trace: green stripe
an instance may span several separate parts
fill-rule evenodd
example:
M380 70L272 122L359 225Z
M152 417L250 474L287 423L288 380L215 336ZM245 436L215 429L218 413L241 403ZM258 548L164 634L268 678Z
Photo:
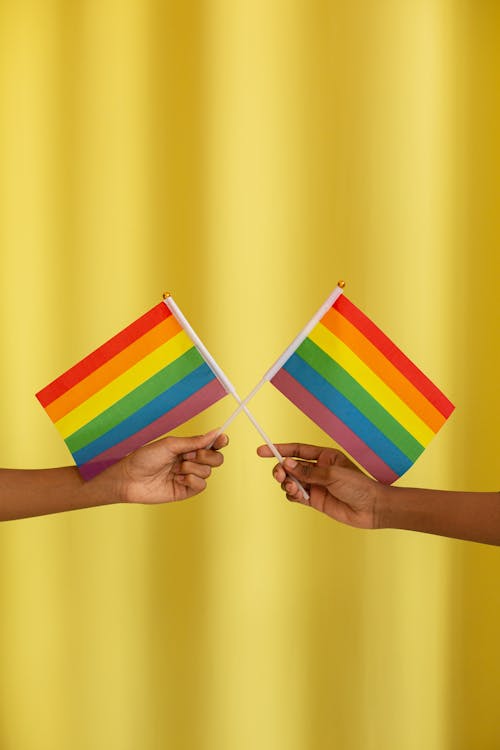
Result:
M65 441L73 454L117 425L195 370L204 360L194 346L167 366L163 368L150 378L72 434Z
M297 354L345 397L390 440L403 453L413 462L423 452L423 446L390 414L382 407L380 403L319 346L308 338L297 348Z

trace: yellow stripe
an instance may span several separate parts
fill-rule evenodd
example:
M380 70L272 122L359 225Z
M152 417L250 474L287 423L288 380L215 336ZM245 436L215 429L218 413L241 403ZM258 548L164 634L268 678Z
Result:
M421 445L426 446L435 434L420 417L416 415L382 379L377 375L350 349L324 326L320 323L313 330L308 337L323 350L342 367L412 435Z
M54 424L63 438L68 437L147 380L183 354L194 345L183 329L182 329L178 334L152 352L127 370L117 378L97 392Z

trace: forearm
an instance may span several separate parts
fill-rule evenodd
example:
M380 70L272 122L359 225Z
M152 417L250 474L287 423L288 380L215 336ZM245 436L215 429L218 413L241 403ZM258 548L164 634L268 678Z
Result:
M394 487L384 487L378 512L378 524L380 528L391 528L406 529L500 546L500 492L461 492L430 490Z
M97 506L117 502L115 487L104 475L88 482L83 481L76 467L64 467L55 469L27 470L0 469L0 521L17 519Z

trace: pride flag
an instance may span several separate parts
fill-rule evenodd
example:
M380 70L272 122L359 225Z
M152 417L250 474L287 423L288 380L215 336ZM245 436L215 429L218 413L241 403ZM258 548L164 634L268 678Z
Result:
M268 373L267 379L327 433L377 480L390 484L408 470L451 414L454 407L444 395L367 316L345 297L338 286L318 313Z
M44 388L36 396L66 443L83 477L89 479L137 448L177 427L226 395L228 391L216 374L217 368L209 364L204 347L197 346L169 306L176 304L168 297Z

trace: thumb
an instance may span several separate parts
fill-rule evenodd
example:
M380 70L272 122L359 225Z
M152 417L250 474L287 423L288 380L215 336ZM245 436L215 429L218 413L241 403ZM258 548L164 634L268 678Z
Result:
M321 466L315 463L303 462L299 462L293 459L285 458L283 465L288 474L308 484L313 484L325 486L331 483L333 479L332 473L334 469L330 466Z
M168 436L166 439L168 446L172 453L179 455L194 452L200 449L206 448L211 442L215 436L217 431L214 430L206 434L186 437Z

